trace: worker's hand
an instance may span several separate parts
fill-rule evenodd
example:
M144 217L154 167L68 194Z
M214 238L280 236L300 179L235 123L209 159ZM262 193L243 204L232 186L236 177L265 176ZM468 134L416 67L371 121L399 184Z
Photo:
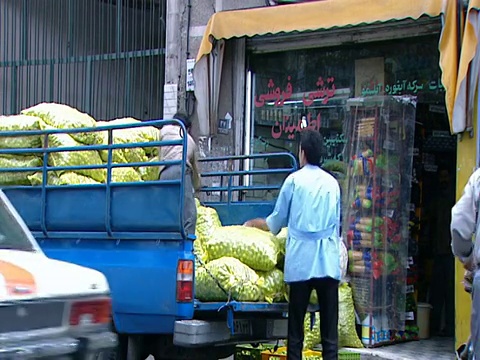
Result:
M471 293L472 292L473 282L474 273L472 271L466 270L464 274L464 278L463 283L464 289L467 293Z
M471 272L475 270L476 268L476 263L474 259L474 256L470 256L463 264L464 265L464 269Z
M244 223L243 226L248 227L255 227L255 220L257 219L251 219L253 220L249 220Z
M269 229L266 223L266 221L265 219L257 218L258 219L253 219L248 221L244 223L244 226L248 227L252 227L266 231L269 231Z

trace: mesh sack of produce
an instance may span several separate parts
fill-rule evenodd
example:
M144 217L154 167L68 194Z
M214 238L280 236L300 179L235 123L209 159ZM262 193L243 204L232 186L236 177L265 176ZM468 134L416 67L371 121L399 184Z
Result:
M216 228L211 237L205 241L205 248L210 259L216 259L227 256L234 257L238 259L251 268L258 271L269 271L273 269L277 263L277 247L273 240L270 233L252 227L236 226L229 226L225 227Z
M199 300L204 301L227 301L228 297L217 284L217 281L224 290L231 295L232 300L243 301L250 301L254 302L263 300L262 292L258 284L260 279L256 272L241 262L237 259L230 257L223 257L212 261L205 265L204 271L201 266L196 275L196 295Z
M93 165L102 165L103 163L98 152L93 150L83 150L79 151L67 151L53 152L49 154L49 165L57 167L70 166ZM48 144L49 148L71 147L80 146L82 145L80 144L67 134L50 134L48 137ZM98 182L105 182L106 178L106 169L81 169L77 170L69 170L73 172L89 177ZM58 171L58 175L68 171ZM52 127L46 126L47 129Z
M161 134L159 129L153 126L144 126L140 127L125 129L123 131L127 130L129 134L128 137L138 143L144 142L148 142L159 141L161 138ZM120 118L122 119L117 119L106 122L100 122L103 124L114 125L135 124L142 123L142 121L132 118ZM154 156L158 155L158 147L144 147L145 153L150 156Z
M363 348L363 344L358 337L356 330L356 321L352 291L350 287L347 283L342 283L339 288L339 347Z
M42 161L40 157L34 156L26 156L16 155L2 154L0 157L0 168L13 168L42 167ZM13 171L9 172L0 172L0 185L30 185L29 176L33 175L35 171Z
M277 266L278 268L283 270L286 250L286 243L288 235L288 228L283 228L280 232L280 233L275 236L272 237L272 239L275 243L277 247L278 254L277 255Z
M257 272L260 278L259 286L264 296L266 301L271 303L276 302L281 302L285 300L285 290L284 275L282 271L278 269L274 269L268 272Z
M197 211L196 234L196 240L194 243L194 250L196 250L196 255L205 263L209 261L208 254L205 248L205 241L212 236L213 232L216 228L221 227L221 223L219 219L218 215L215 209L207 207L201 206L199 201L196 199Z
M353 298L351 287L346 283L342 283L339 287L339 322L338 326L339 336L339 346L343 347L362 348L363 346L356 332L356 322ZM313 304L318 304L316 291L312 291L310 302Z
M96 121L89 115L67 105L54 103L42 103L26 109L21 112L22 114L36 116L40 118L48 125L58 129L66 129L91 128L96 126ZM75 140L83 144L90 145L97 145L102 143L102 136L97 132L86 132L82 133L74 133L70 134Z
M89 177L85 176L72 172L66 172L58 176L52 172L49 172L48 176L47 185L69 185L92 184L101 184L94 180ZM31 185L36 186L42 185L43 174L42 172L38 172L34 174L29 176L28 177Z
M313 328L312 325L312 315L309 313L306 314L304 322L304 341L303 350L311 350L319 344L320 344L320 314L316 311L314 319Z
M147 181L154 181L159 179L160 171L159 166L140 166L139 168L138 166L138 171L141 176L142 180ZM160 158L157 157L150 159L147 161L150 163L158 162Z
M208 258L207 254L204 249L203 244L200 240L197 239L193 244L193 251L195 255L195 262L196 268L200 267L208 262Z
M113 162L120 163L126 163L147 162L148 160L145 150L141 147L132 148L114 149L112 152L112 156ZM131 128L125 129L114 129L112 132L112 144L129 144L142 143L146 141L143 137L139 135L137 129ZM102 131L100 133L102 137L102 143L106 145L108 142L108 131ZM97 126L114 125L118 123L118 120L114 120L107 122L97 122ZM101 157L104 162L108 161L108 150L101 150L100 153Z
M0 116L0 131L17 131L40 130L42 129L42 121L39 117L23 115L14 115L12 116ZM31 136L20 136L6 137L4 136L0 137L0 148L38 148L42 146L41 135L33 135Z
M132 167L115 167L117 168L112 168L112 177L111 182L137 182L142 181L142 179L139 173Z

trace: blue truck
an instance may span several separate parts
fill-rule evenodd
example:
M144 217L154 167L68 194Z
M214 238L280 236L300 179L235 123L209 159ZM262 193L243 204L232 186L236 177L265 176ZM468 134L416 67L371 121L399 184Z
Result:
M186 131L182 124L175 120L159 120L135 124L113 125L94 128L28 131L0 132L0 137L39 136L43 139L43 149L0 149L0 154L17 154L37 152L43 159L43 166L38 168L1 168L0 172L19 171L38 171L44 173L41 186L4 186L2 189L22 217L48 257L99 270L107 277L111 289L113 312L112 327L119 337L119 346L114 353L101 354L100 358L133 359L144 359L151 354L157 359L196 359L216 360L230 356L239 343L257 343L285 338L287 331L287 303L239 302L234 299L224 302L202 302L195 298L195 287L193 242L196 237L185 233L183 225L184 183L181 179L169 181L112 182L112 168L145 166L145 163L113 164L113 150L138 147L187 146L185 141L162 141L131 144L114 144L114 131L145 126L160 127L174 123ZM249 201L242 198L246 192L279 189L280 184L256 186L244 184L243 179L269 173L288 175L298 167L293 155L284 153L202 159L206 170L219 162L238 163L241 170L245 161L283 158L290 166L267 170L207 171L201 177L220 179L220 186L203 188L202 193L220 194L215 201L204 204L216 208L223 225L241 224L248 219L269 215L274 205L274 201ZM83 169L92 169L106 167L107 180L105 184L49 185L48 174ZM82 150L108 151L108 163L99 165L49 166L52 153L71 152ZM99 132L108 132L108 144L70 147L48 147L49 134L61 133ZM180 164L185 175L186 159L177 162L151 161L150 166Z

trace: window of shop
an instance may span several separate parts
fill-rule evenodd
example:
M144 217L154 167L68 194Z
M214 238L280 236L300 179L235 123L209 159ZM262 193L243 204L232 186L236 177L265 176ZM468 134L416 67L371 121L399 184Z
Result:
M345 127L348 116L346 109L347 99L355 97L365 97L385 94L394 95L410 94L418 96L418 102L443 106L445 93L440 81L438 37L429 36L416 38L333 48L322 48L261 54L251 54L249 58L249 69L253 75L252 84L252 112L251 153L262 153L287 151L297 155L298 151L299 133L305 128L314 128L322 133L326 147L324 157L326 161L343 161L346 140ZM251 166L255 168L271 168L288 167L287 164L268 162L262 159ZM284 179L283 174L265 176L257 181L273 184ZM262 194L268 198L277 194Z

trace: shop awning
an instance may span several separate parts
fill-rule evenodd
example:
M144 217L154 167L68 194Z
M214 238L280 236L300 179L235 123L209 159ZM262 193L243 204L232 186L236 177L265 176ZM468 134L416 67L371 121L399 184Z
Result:
M307 3L232 11L220 12L213 15L208 22L197 57L197 62L202 57L210 53L212 49L212 39L229 39L237 37L251 37L259 35L312 31L340 27L351 26L411 18L416 19L425 15L434 17L442 14L444 9L444 1L438 0L340 0L326 0Z
M455 92L455 99L453 107L452 120L452 132L457 133L473 130L473 125L474 111L477 94L479 72L480 66L479 40L480 34L480 0L470 0L469 6L467 12L462 40L460 57L458 65L458 73Z
M299 4L220 12L213 15L208 22L197 57L197 61L194 72L195 84L195 92L198 102L197 110L201 135L206 136L215 134L217 125L217 113L218 99L214 99L219 90L221 75L221 60L223 56L224 40L235 38L263 35L321 30L396 20L417 19L423 16L436 17L449 12L445 18L445 24L440 43L440 65L443 71L442 81L447 93L446 97L449 116L453 110L457 73L457 34L456 1L448 0L345 0L324 0Z

